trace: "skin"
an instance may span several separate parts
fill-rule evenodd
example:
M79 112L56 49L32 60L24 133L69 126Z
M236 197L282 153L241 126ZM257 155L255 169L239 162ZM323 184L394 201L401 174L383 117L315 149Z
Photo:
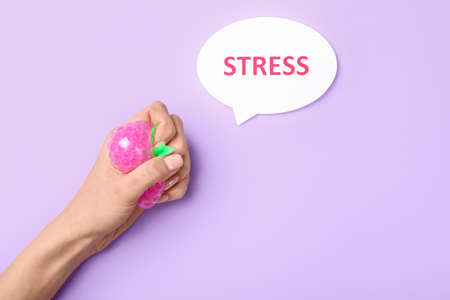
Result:
M40 232L38 236L29 244L0 276L0 299L50 299L57 291L72 272L85 260L92 255L104 249L121 234L130 227L145 210L135 206L142 193L157 182L166 181L165 190L158 203L177 200L185 194L189 182L190 160L188 147L181 119L175 114L170 115L165 105L160 102L154 102L131 118L128 122L143 121L159 124L155 134L155 145L162 142L174 148L174 153L163 158L159 157L153 158L127 174L123 174L115 168L108 156L107 143L114 129L108 134L98 157L86 180L74 198L60 214Z

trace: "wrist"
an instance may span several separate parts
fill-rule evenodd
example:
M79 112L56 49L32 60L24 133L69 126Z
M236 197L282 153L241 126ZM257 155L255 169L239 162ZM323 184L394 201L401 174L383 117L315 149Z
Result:
M61 228L61 233L63 233L65 237L64 238L66 243L74 245L79 252L80 263L96 252L96 246L103 237L105 235L100 232L93 230L91 224L82 218L82 214L78 213L75 207L73 207L70 205L55 219L54 219L50 225Z
M65 261L69 261L74 264L78 265L86 259L91 251L91 249L95 247L98 237L85 230L83 226L78 223L75 219L64 211L56 218L41 232L42 238L50 244L51 244L53 249L58 249L59 252L65 256Z

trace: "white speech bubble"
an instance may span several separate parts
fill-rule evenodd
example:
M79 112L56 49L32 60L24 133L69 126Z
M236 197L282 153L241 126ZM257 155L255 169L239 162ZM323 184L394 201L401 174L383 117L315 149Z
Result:
M207 91L215 98L224 104L233 108L237 124L241 124L257 114L275 114L295 110L307 105L316 100L324 94L333 82L337 71L337 63L336 56L331 46L323 36L313 29L305 25L288 19L263 17L244 20L226 26L213 35L204 45L199 54L197 64L197 71L201 82ZM245 76L243 71L245 66Z

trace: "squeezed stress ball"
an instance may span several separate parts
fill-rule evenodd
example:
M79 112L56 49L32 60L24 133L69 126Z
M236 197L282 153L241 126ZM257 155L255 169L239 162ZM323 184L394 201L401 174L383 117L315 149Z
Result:
M114 165L123 173L128 173L153 157L158 156L164 156L172 153L174 149L163 144L158 147L153 147L154 135L157 125L147 122L138 121L125 124L116 129L111 136L108 145L109 155ZM148 209L152 207L157 202L164 190L164 182L156 184L148 189L140 198L136 206L141 208Z

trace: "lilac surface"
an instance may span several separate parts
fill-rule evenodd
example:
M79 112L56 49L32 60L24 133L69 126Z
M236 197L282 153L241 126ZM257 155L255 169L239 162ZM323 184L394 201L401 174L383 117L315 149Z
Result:
M190 189L184 200L156 206L145 213L131 229L106 250L85 262L69 279L55 299L450 299L450 190L449 93L450 43L448 37L450 1L289 1L285 0L269 1L3 1L0 5L0 110L2 171L0 175L0 270L4 269L39 231L66 206L85 179L109 130L119 125L151 101L161 100L183 118L191 147L193 164ZM196 74L197 55L204 42L219 29L235 21L256 16L286 17L309 25L323 34L335 49L338 59L338 74L331 88L321 99L302 109L284 114L258 116L237 127L231 110L212 98L201 85Z

